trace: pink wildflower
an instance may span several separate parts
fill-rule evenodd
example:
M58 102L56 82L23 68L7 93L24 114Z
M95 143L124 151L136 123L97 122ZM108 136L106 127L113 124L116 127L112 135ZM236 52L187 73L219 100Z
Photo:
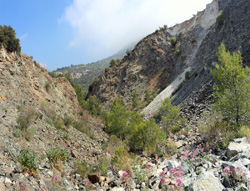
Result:
M227 167L225 167L223 171L224 172L230 172L230 169Z
M146 168L151 168L152 167L151 163L147 163L146 166Z
M177 178L176 181L178 185L178 186L182 187L183 186L183 182L181 178Z
M53 178L57 181L59 177L57 175Z
M210 155L212 153L212 149L210 149L209 152Z
M122 176L125 176L123 177L130 175L126 172L123 172Z
M175 171L174 174L175 177L178 177L179 176L179 172Z
M165 177L161 177L160 180L161 185L162 184L165 183L166 178Z
M208 153L205 152L202 154L206 155Z
M184 172L180 171L182 172L179 172L179 176L184 176Z
M160 174L161 178L162 177L166 175L164 171L163 170Z
M182 169L182 166L181 165L177 165L176 169Z
M127 182L129 180L130 176L127 172L123 172L121 179L122 181Z
M171 174L173 174L177 171L176 170L172 168L170 171Z
M188 151L186 150L183 155L182 158L185 160L187 160L188 156Z
M242 176L244 176L248 175L248 173L244 171L242 172Z
M25 190L25 188L24 184L20 184L19 189L21 190Z
M235 171L237 171L241 170L241 167L237 166L235 167Z
M222 176L226 177L227 179L231 174L232 176L232 171L229 171L231 170L227 167L226 166L223 170Z

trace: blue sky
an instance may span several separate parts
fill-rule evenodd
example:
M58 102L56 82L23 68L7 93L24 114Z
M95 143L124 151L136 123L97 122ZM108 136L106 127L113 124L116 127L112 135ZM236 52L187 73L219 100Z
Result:
M38 62L49 70L53 70L57 68L71 65L86 64L109 56L117 52L132 42L136 42L148 34L152 33L161 26L166 24L170 26L188 19L194 14L204 9L206 5L213 0L110 0L0 0L0 25L10 25L15 29L17 36L21 41L22 52L34 58Z

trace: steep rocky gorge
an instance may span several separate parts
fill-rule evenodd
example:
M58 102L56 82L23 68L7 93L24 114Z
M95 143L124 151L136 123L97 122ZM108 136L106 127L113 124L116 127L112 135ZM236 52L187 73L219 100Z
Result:
M129 54L123 58L119 64L101 76L93 85L89 95L94 95L98 96L104 105L111 105L113 97L120 97L126 105L130 104L132 91L136 89L141 99L143 101L146 90L155 91L163 87L167 87L182 74L185 69L189 67L191 71L194 75L188 80L182 83L182 87L172 98L173 104L177 105L184 101L191 92L200 87L211 79L210 68L214 66L217 61L216 55L216 51L219 45L223 42L230 51L241 51L244 63L249 65L250 61L250 35L249 31L250 25L249 21L250 17L249 9L250 7L250 2L246 0L235 1L233 0L214 0L211 4L207 5L206 9L199 13L189 20L170 28L165 27L158 30L141 40ZM221 13L225 16L225 20L221 23L216 23L216 18ZM157 110L158 105L156 104L155 108L143 114L150 115ZM176 37L177 41L176 45L172 46L170 42L172 37ZM168 91L167 96L172 95ZM175 86L172 91L177 88Z
M25 54L8 53L3 47L0 51L0 126L1 130L0 137L0 190L19 190L20 184L24 184L27 190L41 190L42 187L52 191L53 183L53 177L58 176L64 184L63 188L69 190L75 189L75 186L80 185L71 181L72 175L75 171L74 162L79 162L88 161L93 164L97 161L98 157L102 156L102 144L106 141L107 136L102 130L102 124L80 109L75 91L66 78L52 78L47 71ZM39 167L36 177L28 176L28 174L17 161L17 158L25 147L32 151L33 149L38 153L39 163ZM61 164L60 169L53 168L53 165L47 160L44 157L51 148L64 149L70 154L70 161ZM91 138L85 134L70 126L64 126L61 121L66 118L76 121L84 119L84 125L89 128L93 136ZM27 130L18 135L16 130L19 130L22 122L18 123L18 118L25 121L23 123L27 124ZM36 113L35 117L28 125L28 117L32 112ZM53 124L52 119L58 123L58 128ZM27 137L32 133L31 138Z

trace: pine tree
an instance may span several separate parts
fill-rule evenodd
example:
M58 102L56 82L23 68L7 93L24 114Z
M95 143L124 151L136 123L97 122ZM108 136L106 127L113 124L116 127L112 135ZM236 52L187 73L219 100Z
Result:
M180 114L180 110L179 106L173 106L172 107L170 98L165 98L163 102L162 100L162 104L159 111L161 115L163 128L166 132L168 135L170 131L171 132L174 133L178 131L179 131L180 127L180 120L181 122Z
M215 110L221 112L225 120L231 124L232 129L236 130L238 126L244 125L249 123L250 117L250 90L249 75L250 69L247 67L243 67L241 55L239 51L232 54L228 51L226 51L226 47L222 43L217 52L217 56L219 61L222 65L216 65L215 69L211 70L212 75L216 82L214 86L215 93L214 94L215 98L215 102L214 106Z
M136 90L134 90L131 95L132 97L132 105L135 110L139 105L140 103L138 94Z

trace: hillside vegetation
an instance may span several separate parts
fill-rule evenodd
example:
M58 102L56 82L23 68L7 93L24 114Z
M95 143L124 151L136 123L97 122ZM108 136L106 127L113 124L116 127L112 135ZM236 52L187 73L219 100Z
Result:
M214 0L206 9L189 20L170 28L163 27L141 40L132 51L128 51L122 60L114 59L110 60L104 74L91 84L87 98L81 86L75 82L69 70L59 74L50 73L30 57L4 45L0 49L0 191L53 191L57 190L76 191L156 191L164 190L173 191L250 191L250 83L249 79L250 47L249 33L250 23L250 0ZM145 106L150 107L156 99L158 103L155 111L147 115L140 112ZM17 41L12 28L6 28L11 31L11 40ZM2 39L9 39L9 33L3 33ZM163 94L156 95L162 90ZM165 90L169 90L165 95Z
M0 48L3 47L8 51L11 52L15 52L20 53L21 51L20 40L16 38L16 34L14 29L10 26L5 26L7 25L1 26L0 24Z
M109 57L98 61L87 64L73 65L66 67L59 68L56 70L52 72L55 74L61 74L70 73L72 78L75 83L80 85L83 89L84 92L87 93L90 85L95 81L98 77L99 76L105 72L105 69L109 68L110 64L113 58L115 60L120 59L125 55L126 51L126 49L122 49L122 50L118 52L112 56Z

